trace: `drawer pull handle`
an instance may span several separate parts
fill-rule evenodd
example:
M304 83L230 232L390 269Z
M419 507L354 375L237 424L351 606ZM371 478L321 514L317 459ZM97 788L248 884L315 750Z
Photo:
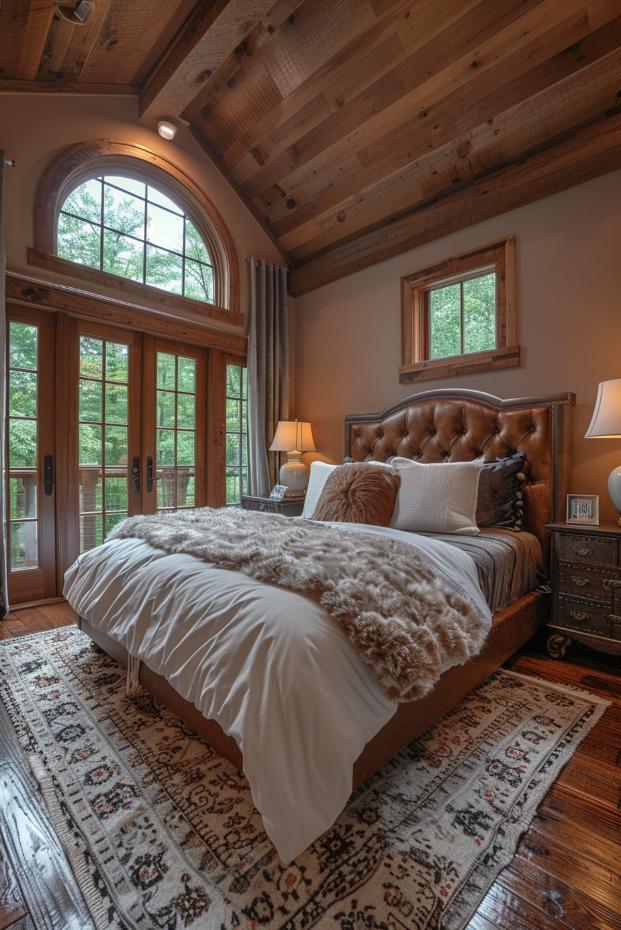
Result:
M590 584L590 581L591 580L576 576L572 576L571 580L576 586L581 587L586 586Z
M608 591L614 589L621 588L621 580L615 579L604 579L602 583L603 588Z
M583 621L588 618L588 614L582 611L570 610L570 616L574 619L578 621Z
M578 555L584 557L590 555L592 551L591 547L583 545L573 545L573 552Z

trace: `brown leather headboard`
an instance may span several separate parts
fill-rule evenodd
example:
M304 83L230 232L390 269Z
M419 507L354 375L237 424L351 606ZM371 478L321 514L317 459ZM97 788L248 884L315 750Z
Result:
M472 460L483 455L489 460L521 452L526 455L525 526L540 538L547 558L549 537L544 525L552 520L564 518L568 476L572 410L576 396L569 393L538 397L503 399L483 392L468 390L438 389L413 395L376 414L350 415L345 418L345 455L360 461L370 459L385 461L395 454L424 462L450 462Z

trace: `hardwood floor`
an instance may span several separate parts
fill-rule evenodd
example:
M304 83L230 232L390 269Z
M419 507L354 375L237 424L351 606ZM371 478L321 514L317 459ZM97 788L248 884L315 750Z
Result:
M466 930L621 930L621 680L619 661L575 648L564 662L545 657L539 643L533 642L506 664L517 671L580 687L610 699L611 705L579 748L545 798L528 832L522 838L512 863L499 875ZM65 857L50 827L29 768L15 746L10 723L0 705L0 930L89 930L92 926ZM17 610L0 623L0 640L75 623L75 613L64 602Z

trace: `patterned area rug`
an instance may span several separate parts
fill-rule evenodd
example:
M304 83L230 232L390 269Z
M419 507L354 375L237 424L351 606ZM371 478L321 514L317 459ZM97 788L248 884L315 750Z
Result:
M53 821L97 928L229 930L300 930L308 928L350 930L457 930L464 927L500 870L511 860L521 833L528 827L538 804L571 754L605 709L606 702L587 694L510 672L497 673L357 791L335 825L293 864L284 867L265 835L244 777L147 694L125 695L123 670L74 628L5 641L0 646L0 691L43 792Z

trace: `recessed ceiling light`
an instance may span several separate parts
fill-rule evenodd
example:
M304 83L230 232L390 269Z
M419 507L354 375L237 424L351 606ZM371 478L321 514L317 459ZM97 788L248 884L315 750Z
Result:
M171 141L175 137L177 130L176 124L168 120L159 120L157 124L158 134L167 141Z
M65 20L75 25L85 25L91 16L95 7L95 3L90 0L80 0L75 7L64 5L58 5L57 10L60 16Z

